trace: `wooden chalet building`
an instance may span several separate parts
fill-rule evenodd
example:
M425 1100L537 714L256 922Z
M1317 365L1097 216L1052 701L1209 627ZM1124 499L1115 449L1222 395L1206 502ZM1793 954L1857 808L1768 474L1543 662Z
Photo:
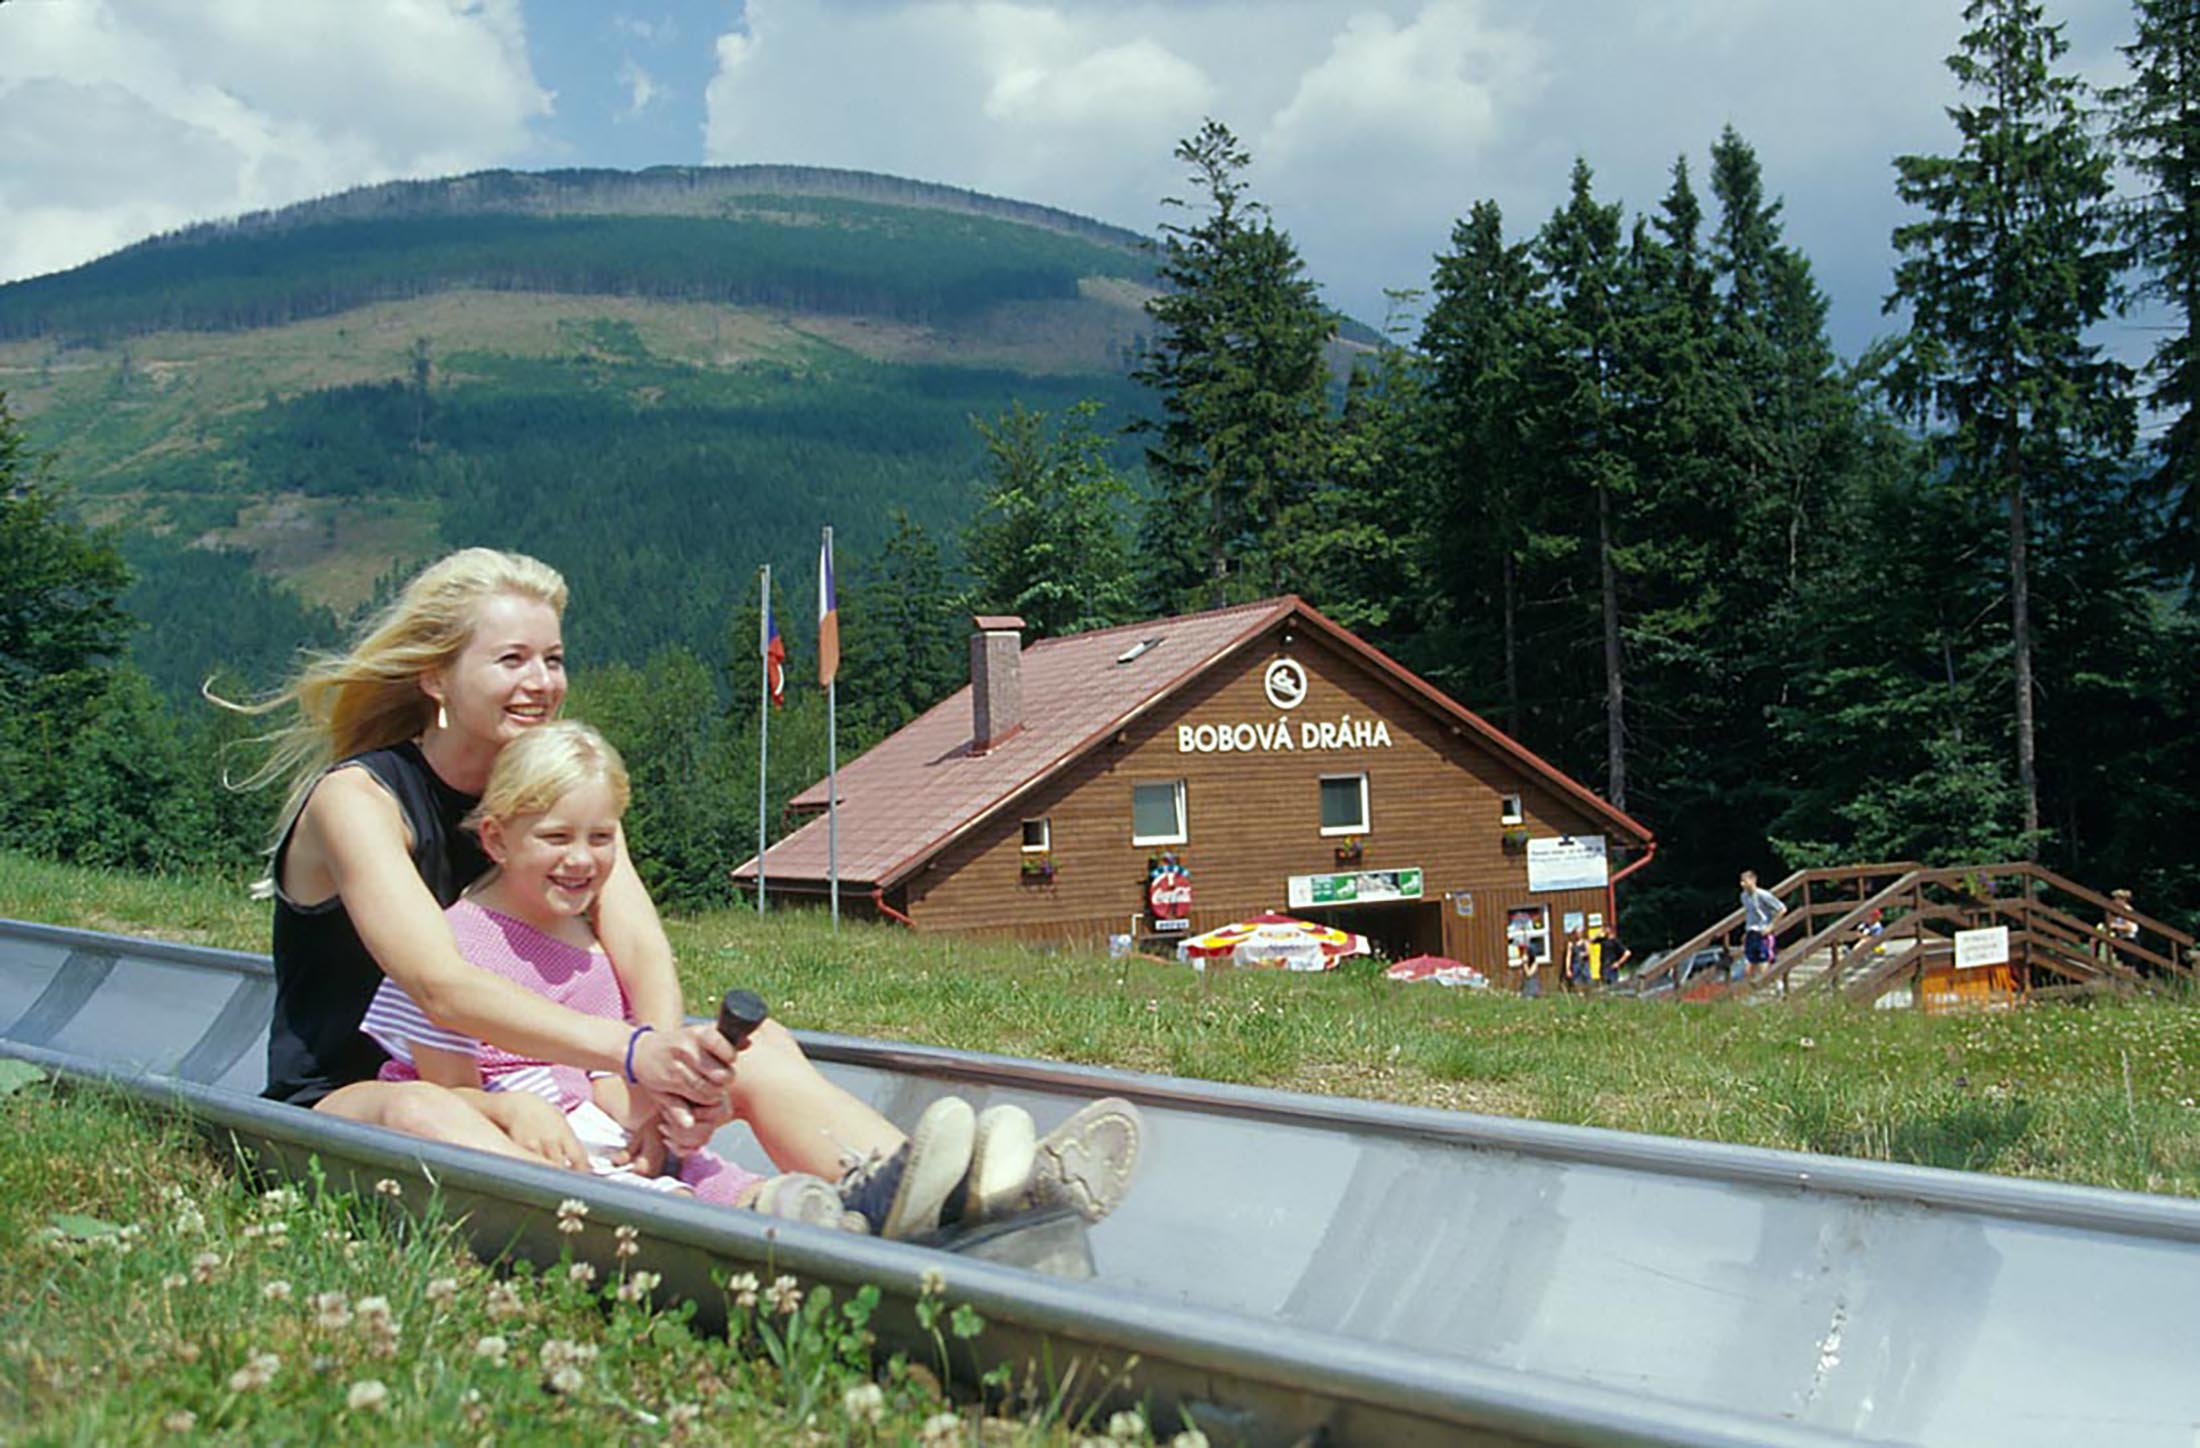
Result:
M843 909L934 930L1094 943L1128 935L1146 950L1259 911L1278 910L1359 930L1394 957L1426 950L1464 960L1505 983L1508 930L1549 958L1565 928L1616 922L1612 883L1655 852L1650 831L1294 596L1021 645L1021 620L981 616L971 645L972 683L841 769L838 859ZM819 901L828 888L824 783L791 801L814 818L766 852L765 888L774 901ZM733 876L753 890L758 864L752 857Z

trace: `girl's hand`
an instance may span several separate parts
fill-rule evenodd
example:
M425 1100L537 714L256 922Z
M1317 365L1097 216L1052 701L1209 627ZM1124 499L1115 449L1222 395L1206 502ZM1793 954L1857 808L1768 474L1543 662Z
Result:
M528 1091L490 1092L484 1110L516 1146L547 1163L581 1171L590 1171L589 1159L560 1108Z
M632 1053L634 1082L660 1097L663 1120L682 1132L692 1129L699 1112L724 1111L728 1089L733 1079L735 1052L711 1024L701 1023L672 1030L647 1032L634 1041Z

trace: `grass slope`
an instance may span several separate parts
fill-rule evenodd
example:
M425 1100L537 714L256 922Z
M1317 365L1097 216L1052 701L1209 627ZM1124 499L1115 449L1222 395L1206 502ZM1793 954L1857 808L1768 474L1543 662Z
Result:
M668 922L694 1009L736 984L762 991L782 1018L801 1027L1299 1090L2164 1193L2200 1196L2200 1004L2185 999L2042 1006L1995 1014L1937 1016L1828 1007L1671 1006L1626 1001L1517 998L1394 985L1363 969L1316 978L1249 972L1196 976L1180 968L852 926L833 936L813 912L787 912L762 919L738 910ZM236 886L112 876L0 854L0 914L263 950L264 914Z

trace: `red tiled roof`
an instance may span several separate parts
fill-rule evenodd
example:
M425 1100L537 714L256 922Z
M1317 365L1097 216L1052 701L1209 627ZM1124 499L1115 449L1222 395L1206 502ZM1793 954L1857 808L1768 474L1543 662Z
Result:
M1294 614L1434 708L1633 838L1648 844L1651 832L1424 681L1291 595L1237 606L1039 641L1020 654L1024 726L981 755L972 754L972 700L967 685L839 771L839 875L844 886L892 886L968 828L1081 755L1274 624ZM817 811L816 817L766 851L767 879L773 884L824 881L827 877L826 787L822 780L790 801L790 808ZM1118 659L1145 638L1161 642L1126 663ZM732 871L736 879L754 880L754 857Z

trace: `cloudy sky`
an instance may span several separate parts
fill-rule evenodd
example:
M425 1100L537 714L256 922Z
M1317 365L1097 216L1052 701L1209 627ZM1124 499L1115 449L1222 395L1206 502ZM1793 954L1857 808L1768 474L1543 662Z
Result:
M1684 152L1702 181L1708 144L1729 122L1754 144L1833 305L1837 343L1852 352L1884 328L1895 153L1949 149L1947 55L1961 31L1959 0L744 0L0 0L0 281L70 267L154 231L386 179L478 168L792 162L878 170L1051 204L1145 231L1162 219L1161 197L1185 192L1171 146L1209 114L1229 123L1253 152L1252 188L1296 239L1332 304L1379 323L1386 289L1422 286L1455 218L1484 196L1499 200L1515 232L1532 230L1560 200L1573 157L1589 159L1604 198L1652 206ZM2070 64L2101 82L2115 79L2131 21L2128 0L2047 0L2072 42Z

